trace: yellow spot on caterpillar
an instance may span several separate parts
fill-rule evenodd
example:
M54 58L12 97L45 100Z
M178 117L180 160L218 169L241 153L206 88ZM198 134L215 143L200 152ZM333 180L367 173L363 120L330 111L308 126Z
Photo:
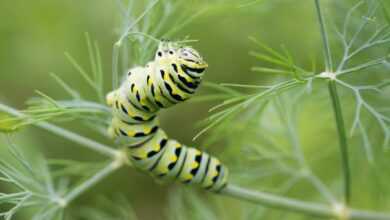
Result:
M170 157L170 161L174 162L177 161L177 156L173 155Z
M129 131L127 132L128 136L134 136L135 134L135 132L133 131Z
M145 149L141 149L139 153L138 151L138 155L134 155L142 159L148 158L147 157L147 153L148 153Z
M168 170L167 170L164 172L159 173L159 175L166 175L168 172Z
M158 169L158 173L161 174L167 173L168 171L167 167L163 166L159 166Z
M192 179L193 178L192 174L188 173L186 173L183 178L183 181L187 181Z
M193 162L191 166L192 169L199 167L199 163L195 162Z
M217 176L218 174L218 172L214 170L211 175L213 177Z
M168 81L169 80L168 75L169 74L164 74L164 80Z
M140 101L142 105L146 105L147 104L146 99L147 98L142 98Z

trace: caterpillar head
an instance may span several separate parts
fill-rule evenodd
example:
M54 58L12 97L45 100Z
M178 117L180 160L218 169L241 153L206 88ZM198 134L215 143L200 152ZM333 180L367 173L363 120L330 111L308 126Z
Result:
M190 47L183 47L178 49L178 55L177 55L179 63L193 69L197 70L199 73L204 71L208 66L207 64L196 50Z
M163 42L161 43L160 43L159 47L156 53L156 58L158 59L165 58L163 57L174 59L178 64L186 69L196 75L202 73L208 66L208 65L203 59L200 55L198 51L197 51L191 47L185 46L187 47L180 47L176 44L171 42Z

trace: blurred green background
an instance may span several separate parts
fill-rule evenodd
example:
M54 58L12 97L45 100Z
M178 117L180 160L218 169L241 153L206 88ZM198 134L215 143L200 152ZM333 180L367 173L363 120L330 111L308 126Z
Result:
M89 64L85 39L85 32L98 41L101 48L105 79L105 92L111 91L111 56L113 43L118 39L119 9L115 1L104 0L96 1L90 0L78 1L74 0L60 1L41 0L31 1L0 1L1 16L0 25L0 101L20 109L26 108L25 101L35 95L36 89L56 99L68 98L50 76L50 72L56 73L84 95L89 96L92 92L63 55L65 51L71 53L83 67ZM289 50L296 62L310 69L314 60L317 64L317 72L322 68L322 48L313 1L278 0L274 1L264 1L245 7L238 7L243 1L221 1L176 34L177 38L189 37L200 40L192 45L200 51L210 65L204 80L217 83L237 83L258 84L275 82L274 75L249 71L251 67L264 65L248 54L257 47L247 37L252 36L272 47L279 48L282 44ZM340 198L340 177L338 147L332 111L325 84L315 83L313 93L306 96L299 105L297 129L308 160L314 170ZM171 202L172 194L189 192L177 189L178 185L162 185L154 182L149 176L128 168L124 168L109 177L75 201L69 209L70 213L77 212L78 208L84 206L98 207L97 197L122 194L130 203L140 219L170 219L167 203ZM354 206L378 210L390 210L389 168L389 153L382 151L381 140L383 136L378 128L374 126L371 132L376 163L372 165L367 162L360 138L350 139L353 183ZM163 112L161 121L170 136L188 145L198 146L208 142L207 134L196 141L191 140L200 129L198 122L209 115L208 110L215 102L192 103L188 102ZM39 129L30 127L14 136L15 141L23 148L30 148L42 151L47 158L70 159L82 161L102 161L102 157L63 139L59 138ZM249 203L196 191L199 197L219 219L245 219L241 213L263 212L267 219L315 219L303 215L280 211L259 211ZM208 148L217 156L224 152L241 151L251 142L256 142L256 132L271 135L265 130L257 130L251 125L240 125L238 120L232 130L216 145ZM247 165L249 170L262 166L261 161L257 163L245 163L246 157L235 153L236 158L226 155L226 162L232 166L233 181L252 187L262 189L284 181L279 177L271 177L257 181L255 174L248 182L240 176ZM346 12L356 1L322 1L330 25L338 24ZM318 195L303 182L287 194L308 200L318 200ZM62 125L86 136L109 144L113 143L73 121ZM348 128L351 123L354 107L352 94L341 92ZM356 78L358 82L382 80L383 76L370 76L366 74ZM271 130L275 122L275 110L270 109L265 117ZM199 207L194 205L193 209L185 210L194 219L201 219L205 216L197 214ZM190 1L182 7L206 7L209 3ZM214 92L203 86L199 94L210 94ZM288 143L282 140L286 135L274 136L282 145ZM255 137L244 134L250 129L254 129ZM337 56L342 52L336 43L334 47ZM227 211L227 206L240 211ZM28 219L28 213L18 219ZM241 136L240 140L234 141L236 135ZM247 217L247 219L259 219L256 217ZM6 144L0 140L1 146Z

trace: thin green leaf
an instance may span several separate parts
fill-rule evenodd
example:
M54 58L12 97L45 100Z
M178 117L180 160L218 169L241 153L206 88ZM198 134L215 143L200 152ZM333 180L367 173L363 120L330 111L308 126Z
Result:
M287 59L285 57L275 50L262 43L255 38L253 37L249 37L249 39L261 48L268 52L270 54L282 61L287 62Z
M0 133L12 133L17 131L18 129L16 126L20 120L20 118L12 116L6 113L2 112L0 112Z
M95 84L88 74L69 53L65 52L65 55L69 61L73 66L86 81L92 88L96 88L96 86Z
M34 91L44 99L54 106L54 107L58 107L59 109L60 105L57 103L58 102L49 96L38 90L36 90Z
M98 75L98 70L95 58L96 57L95 54L94 49L91 42L91 39L88 32L85 32L85 36L88 50L89 58L91 67L95 82L97 81Z
M81 97L79 93L75 90L73 89L64 81L57 75L54 73L50 73L51 76L72 98L76 99L80 99Z
M390 13L387 8L384 2L383 1L383 0L378 1L380 2L382 9L383 14L385 19L390 26Z
M103 75L104 77L103 73L103 69L101 55L99 45L97 41L95 41L94 44L96 56L97 70L97 80L96 80L101 90L103 90Z
M267 89L271 88L271 86L257 85L240 84L230 83L224 83L220 84L221 86L232 87L244 88L259 89Z
M257 52L251 51L249 54L254 57L260 60L277 65L285 67L289 67L289 66L286 62L279 59L274 58L270 56Z
M261 67L252 67L251 70L257 72L267 73L280 74L288 74L290 75L294 73L292 72L287 70L277 69Z
M239 95L241 95L241 93L233 89L224 87L219 84L214 83L210 82L207 82L207 81L203 83L204 86L208 88L216 90L220 92L234 96Z

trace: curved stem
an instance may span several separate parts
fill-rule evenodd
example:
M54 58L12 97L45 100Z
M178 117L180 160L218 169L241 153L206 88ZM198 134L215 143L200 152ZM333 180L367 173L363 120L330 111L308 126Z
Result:
M359 210L345 208L341 209L335 204L331 204L335 206L333 206L311 202L307 202L263 192L255 191L242 188L233 185L229 185L220 192L223 196L224 195L266 206L288 210L295 212L303 213L314 216L319 217L342 219L357 220L390 220L390 213L382 213Z

